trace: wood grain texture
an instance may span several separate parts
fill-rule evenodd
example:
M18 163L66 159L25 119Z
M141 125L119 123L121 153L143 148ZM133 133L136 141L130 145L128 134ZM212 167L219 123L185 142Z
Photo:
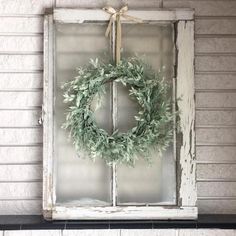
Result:
M209 214L210 211L211 213L212 214L235 214L236 210L236 200L230 200L226 199L228 200L198 200L199 212L201 212L201 214Z
M216 107L220 108L223 107L225 108L236 107L236 94L235 92L231 92L225 93L224 92L220 93L214 92L216 93L210 93L208 92L202 93L198 92L200 93L196 93L196 106L199 107L203 107L207 108Z
M199 74L195 74L195 87L197 91L200 90L215 90L223 90L221 91L217 91L215 92L219 92L219 93L225 90L236 89L236 73L218 73L220 74L214 73L211 74L207 73L203 73Z
M0 165L0 182L14 182L21 181L19 182L37 181L41 181L42 179L42 164L38 164L18 165L11 165L7 164L5 165Z
M197 185L198 190L199 192L198 197L225 197L236 196L236 182L224 182L226 183L218 182L211 182L213 183L205 182L199 182Z
M200 179L204 178L211 179L232 179L236 178L236 174L235 169L236 165L234 164L199 164L197 165L198 177Z
M43 18L42 16L28 17L17 17L19 16L11 17L3 17L2 15L0 23L0 35L6 33L25 33L23 34L32 33L42 33L43 31ZM10 25L11 27L8 26Z
M224 146L226 147L218 146L211 147L207 146L197 146L196 150L197 160L200 161L218 162L223 161L236 161L236 154L235 156L236 150L236 146ZM200 191L199 193L201 193Z
M20 164L37 163L42 162L43 158L42 157L42 152L43 147L41 146L17 146L9 147L11 146L3 146L1 147L0 148L0 163L3 164Z
M234 110L230 110L228 111L197 111L196 114L196 125L197 127L208 126L216 126L214 127L221 126L235 126L236 124L236 111Z
M178 108L181 112L179 116L180 116L180 130L182 137L182 142L180 147L179 156L179 163L178 170L181 174L179 182L180 186L179 195L180 193L181 204L184 206L195 206L197 196L196 183L195 147L195 132L194 128L195 124L195 111L194 88L194 66L193 68L194 48L193 38L194 30L194 23L192 22L179 21L177 28L178 32L177 39L178 61L177 76L177 92L176 96L181 98L177 103Z
M81 1L73 0L56 0L56 7L75 8L100 8L104 7L106 5L110 5L117 8L120 7L125 4L128 4L129 8L147 8L160 7L162 2L162 0L148 0L144 1L138 0L126 0L122 2L118 0L99 0L95 1L89 0L91 1L85 0L79 0Z
M0 52L3 53L25 53L42 52L43 50L43 40L42 35L28 36L15 36L7 35L5 36L0 36Z
M35 107L36 106L40 108L42 104L42 93L41 91L33 92L26 92L22 91L24 92L0 92L0 108L3 109L14 109Z
M234 1L229 1L227 2L223 0L218 1L212 0L201 1L191 0L163 0L163 7L171 8L176 7L174 8L182 7L191 8L195 10L195 15L198 16L236 16L236 10L235 12L236 6L236 2Z
M217 144L228 143L232 143L232 144L236 143L236 129L234 128L230 128L198 128L196 131L196 142L197 144L201 143L205 144L207 143L212 144L216 143Z
M0 55L0 72L9 71L22 71L27 70L25 71L36 70L42 70L43 68L43 59L42 55L11 55L7 54L9 55Z
M200 71L222 71L222 72L227 71L235 71L236 57L236 55L230 55L224 56L220 55L208 56L210 55L205 55L203 56L196 56L195 59L195 67L197 72Z
M236 30L235 26L236 22L236 19L232 18L220 18L218 19L212 18L208 19L197 19L195 20L196 24L195 31L196 34L202 34L209 35L214 34L223 35L227 34L228 35L236 34Z
M9 15L28 14L43 14L45 10L45 8L49 8L53 6L53 0L39 0L41 1L33 0L0 0L0 14L3 15Z
M6 201L0 201L0 209L1 215L23 215L21 214L28 215L41 215L42 213L42 209L41 204L42 206L42 200L13 200L15 201L10 200Z
M39 125L39 119L41 115L42 112L39 110L0 110L0 113L1 127L38 127Z
M10 200L26 199L26 200L31 199L38 199L38 200L42 199L42 183L40 182L36 182L20 183L17 182L13 183L0 183L0 200L6 200L6 199Z
M207 53L235 53L236 51L236 38L232 37L232 38L224 38L214 37L215 36L208 38L201 37L197 37L195 40L195 50L196 54L202 53L206 54Z
M23 128L19 129L13 128L0 128L0 136L2 140L0 140L0 145L18 145L37 144L42 143L42 129L40 128Z
M1 78L0 83L0 90L13 90L11 91L18 90L23 90L38 89L42 89L43 87L43 79L42 72L24 73L17 73L20 71L16 71L16 73L2 73L0 74Z

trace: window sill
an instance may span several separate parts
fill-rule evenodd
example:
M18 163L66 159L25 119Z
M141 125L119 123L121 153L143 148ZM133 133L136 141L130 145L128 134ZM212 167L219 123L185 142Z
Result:
M128 220L124 221L120 220L100 221L91 220L69 221L45 221L42 216L32 215L20 215L16 216L10 215L0 215L0 230L37 230L70 229L117 229L121 228L126 229L142 229L175 228L213 228L232 229L236 229L236 215L199 215L198 220L138 220Z

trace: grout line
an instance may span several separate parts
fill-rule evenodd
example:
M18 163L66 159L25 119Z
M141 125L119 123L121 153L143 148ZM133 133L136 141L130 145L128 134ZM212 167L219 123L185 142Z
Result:
M0 184L3 183L42 183L43 182L42 179L34 179L30 180L7 180L3 181L5 180L0 180Z
M0 127L0 129L41 129L42 127L42 125L36 125L32 126L9 126L11 127L3 126L5 127Z
M39 56L43 55L43 51L39 51L41 50L37 51L0 51L0 55L18 55L16 56L21 55L26 56L30 55L37 56L37 55Z
M236 196L203 196L201 197L197 197L197 200L236 200Z
M236 34L195 34L195 38L236 38Z
M236 127L236 125L196 125L195 128L198 129L235 129Z
M221 178L216 179L218 178L203 178L201 179L197 179L197 182L236 182L236 178L223 178L225 179Z
M8 165L12 165L12 166L16 165L20 165L18 166L23 165L41 165L44 163L42 161L38 161L36 162L28 162L14 163L0 163L0 166Z
M0 36L13 36L11 37L19 36L23 36L21 37L28 36L34 36L32 37L37 36L43 36L43 32L31 32L27 33L21 32L0 32Z
M209 164L227 164L225 165L230 164L234 164L232 165L236 164L236 161L196 161L196 164L200 165Z
M236 93L236 89L195 89L195 92L198 93Z
M43 88L31 88L27 89L0 89L0 93L5 92L42 92Z
M26 111L24 110L29 111L36 110L37 111L41 111L42 110L42 106L31 106L33 107L29 107L15 108L0 108L0 111Z
M206 146L210 147L215 146L219 146L223 147L228 146L236 146L236 143L209 143L203 142L205 143L196 143L196 145L197 147L202 146Z
M236 111L236 107L196 107L196 111Z
M195 56L200 57L208 57L206 56L210 57L209 56L213 57L226 56L236 56L236 52L195 52Z

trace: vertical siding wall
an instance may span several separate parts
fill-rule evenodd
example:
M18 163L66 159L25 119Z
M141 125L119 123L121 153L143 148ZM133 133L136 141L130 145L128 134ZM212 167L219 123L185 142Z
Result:
M122 1L112 0L108 1L100 0L0 0L0 147L0 214L41 214L42 176L42 129L38 124L42 101L43 43L43 13L45 8L60 7L101 7L107 4L117 7ZM188 7L195 8L196 14L196 39L195 43L196 91L197 112L196 116L197 142L197 156L198 168L197 172L198 186L198 194L200 213L236 213L236 80L236 0L230 0L129 0L122 3L128 3L130 8L179 7Z

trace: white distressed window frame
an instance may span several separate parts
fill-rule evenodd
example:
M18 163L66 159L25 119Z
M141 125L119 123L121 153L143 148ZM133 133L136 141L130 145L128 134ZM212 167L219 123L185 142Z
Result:
M67 23L81 23L90 21L97 22L108 22L110 15L102 10L98 9L91 10L87 9L55 9L53 14L45 15L44 26L44 92L43 115L43 149L43 214L46 219L196 219L197 215L196 198L197 200L196 181L195 144L195 129L194 131L195 117L194 82L194 14L192 10L188 9L176 9L166 10L162 9L153 11L129 10L128 14L142 19L146 22L171 22L175 23L176 29L176 48L177 52L176 61L176 97L182 98L177 101L177 107L181 112L179 116L180 122L180 126L181 144L179 148L179 156L177 160L177 205L173 206L114 206L94 207L60 206L56 204L55 187L55 182L53 172L54 153L53 146L53 120L54 98L53 90L54 84L55 69L54 64L54 22ZM121 21L128 21L123 19Z

